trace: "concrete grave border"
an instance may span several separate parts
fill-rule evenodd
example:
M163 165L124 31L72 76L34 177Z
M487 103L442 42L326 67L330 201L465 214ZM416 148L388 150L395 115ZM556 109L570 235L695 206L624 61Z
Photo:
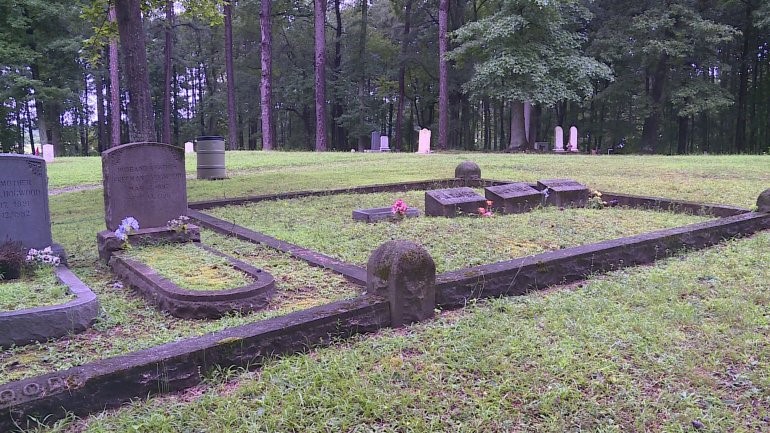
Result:
M77 298L59 305L37 307L7 312L0 312L0 347L6 348L12 345L23 345L46 340L84 331L96 320L100 310L100 305L96 296L81 280L63 264L53 269L58 280L67 287L69 292Z

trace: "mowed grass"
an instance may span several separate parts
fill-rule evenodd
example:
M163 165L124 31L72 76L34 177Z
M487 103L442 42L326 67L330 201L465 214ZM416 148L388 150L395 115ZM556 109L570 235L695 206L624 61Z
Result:
M0 279L0 312L4 312L66 303L74 298L67 289L66 285L60 283L56 277L53 268L48 265L37 269L32 273L24 271L21 278L13 280L6 280Z
M556 207L539 208L527 213L510 215L498 214L491 217L461 216L456 218L428 217L424 215L424 191L413 191L404 193L348 194L262 202L240 206L229 206L205 211L218 217L304 247L327 254L347 262L365 266L371 252L384 242L394 239L405 239L423 244L436 262L438 273L606 240L704 221L709 218L689 215L624 208L586 209L560 209ZM421 216L396 222L384 221L371 224L352 220L352 210L364 208L388 207L399 197L410 206L420 209Z
M129 258L136 260L147 265L160 275L183 289L201 291L232 289L254 283L254 278L232 267L225 258L216 255L190 244L162 244L137 247L129 249L126 253Z
M653 432L762 432L770 430L770 255L770 233L764 232L751 238L668 259L653 266L629 269L594 278L582 284L529 295L482 302L457 311L442 313L436 320L397 330L387 330L303 355L273 360L256 372L219 371L209 383L176 395L155 398L73 423L65 421L46 431L109 432L372 432Z

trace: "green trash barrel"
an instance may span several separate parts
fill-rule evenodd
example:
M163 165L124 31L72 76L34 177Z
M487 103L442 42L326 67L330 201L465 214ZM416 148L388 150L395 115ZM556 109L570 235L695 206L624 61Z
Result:
M219 136L197 136L195 145L197 156L197 179L208 179L210 180L227 178L225 166L225 143L223 137Z

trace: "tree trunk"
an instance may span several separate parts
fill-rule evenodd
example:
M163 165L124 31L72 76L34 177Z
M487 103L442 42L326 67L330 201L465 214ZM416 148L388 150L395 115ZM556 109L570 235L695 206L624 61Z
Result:
M668 56L664 53L658 61L652 76L648 78L651 80L650 89L650 98L651 110L644 122L641 141L641 147L642 151L651 152L656 152L659 144L658 135L662 106L663 92L667 73L668 63Z
M740 61L738 94L736 99L736 123L733 147L737 153L743 153L746 149L746 123L747 99L748 77L748 66L753 48L750 42L753 38L751 18L752 8L746 6L746 25L743 34L743 43Z
M121 144L121 124L120 89L119 61L118 52L118 39L111 37L109 47L109 69L110 85L109 90L110 108L109 112L110 116L110 148ZM116 12L114 4L109 8L109 19L112 23L116 21Z
M677 149L677 153L681 155L687 153L688 124L689 120L687 117L677 116L678 126L678 134Z
M404 27L402 37L400 65L398 75L398 105L396 115L396 128L394 140L394 146L396 150L402 150L403 121L403 117L405 93L405 81L406 63L405 59L408 53L411 15L412 0L406 0L404 8ZM412 125L408 126L411 130Z
M35 148L33 132L33 124L32 119L29 108L29 101L24 101L25 109L25 114L28 132L30 142L31 152L32 155L36 155Z
M448 38L447 33L449 0L439 0L439 121L438 148L446 151L448 140L448 64L445 57L448 49Z
M165 8L164 51L164 87L163 104L162 131L161 142L171 144L171 112L172 82L173 78L172 73L173 31L174 15L174 0L167 0Z
M366 61L366 48L368 17L368 0L361 0L361 29L359 41L359 67L360 73L358 87L358 100L360 120L362 129L365 123L366 103L366 82L367 78ZM369 135L365 132L359 135L358 143L359 151L369 148Z
M99 154L107 148L105 141L106 141L104 97L104 83L103 70L95 75L94 79L96 98L97 120L97 150Z
M235 84L235 77L233 61L233 47L232 24L232 3L236 0L231 0L224 3L224 22L225 44L225 61L227 81L227 100L228 122L228 150L234 150L238 147L238 142L237 138L238 134L236 105Z
M334 86L334 100L332 106L332 142L331 144L333 149L344 149L346 146L346 132L339 119L343 113L343 102L340 96L340 91L341 85ZM335 37L335 41L334 45L335 49L333 67L333 75L335 83L339 83L340 77L342 58L341 40L343 33L341 10L341 0L334 0L335 18L336 22Z
M314 0L314 7L315 47L315 100L316 122L316 128L315 151L327 151L327 139L326 135L327 129L326 106L326 79L325 72L326 60L325 27L326 0Z
M527 146L527 138L524 119L524 103L521 101L511 101L511 132L508 150L512 151L525 149Z
M272 0L261 0L260 17L261 41L261 81L260 85L261 105L262 150L269 151L274 149L274 130L272 112L272 44L271 21L271 6Z
M148 70L146 56L145 37L140 8L141 0L116 0L116 16L126 71L127 86L130 100L128 107L129 121L129 140L140 142L151 142L157 139L155 129L152 102L150 91Z

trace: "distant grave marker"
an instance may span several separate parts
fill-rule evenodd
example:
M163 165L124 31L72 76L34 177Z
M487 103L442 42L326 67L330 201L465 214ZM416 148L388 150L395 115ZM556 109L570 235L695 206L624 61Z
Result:
M578 146L578 130L576 126L571 126L569 131L569 135L568 150L571 152L577 152L579 151Z
M416 152L419 154L429 154L430 152L431 131L428 129L421 129L419 133L418 151Z
M546 191L546 204L562 207L582 207L586 205L589 197L589 189L584 185L570 179L549 179L538 181L539 187Z
M50 144L45 144L43 145L42 146L42 154L43 158L47 164L48 163L53 162L55 158L55 153L54 146Z
M559 153L564 152L564 135L563 130L561 126L556 126L554 129L554 147L553 151Z
M167 222L187 212L186 176L185 171L184 152L182 148L160 143L131 143L114 147L102 153L102 163L104 190L105 218L107 229L112 230L117 229L122 219L131 216L137 220L142 228L165 227Z
M460 188L456 188L432 190L425 192L425 214L428 216L434 216L455 217L459 212L468 215L478 215L478 208L482 207L486 207L486 199L477 193L472 189L465 186Z
M508 184L488 187L485 188L485 195L487 199L493 201L493 208L498 212L507 213L525 213L543 203L543 194L532 186L526 183L512 183Z
M384 152L388 152L390 151L389 144L389 137L386 135L384 135L380 137L380 144L379 151Z
M372 131L371 136L371 144L370 151L375 152L379 152L380 148L380 132L378 131Z

